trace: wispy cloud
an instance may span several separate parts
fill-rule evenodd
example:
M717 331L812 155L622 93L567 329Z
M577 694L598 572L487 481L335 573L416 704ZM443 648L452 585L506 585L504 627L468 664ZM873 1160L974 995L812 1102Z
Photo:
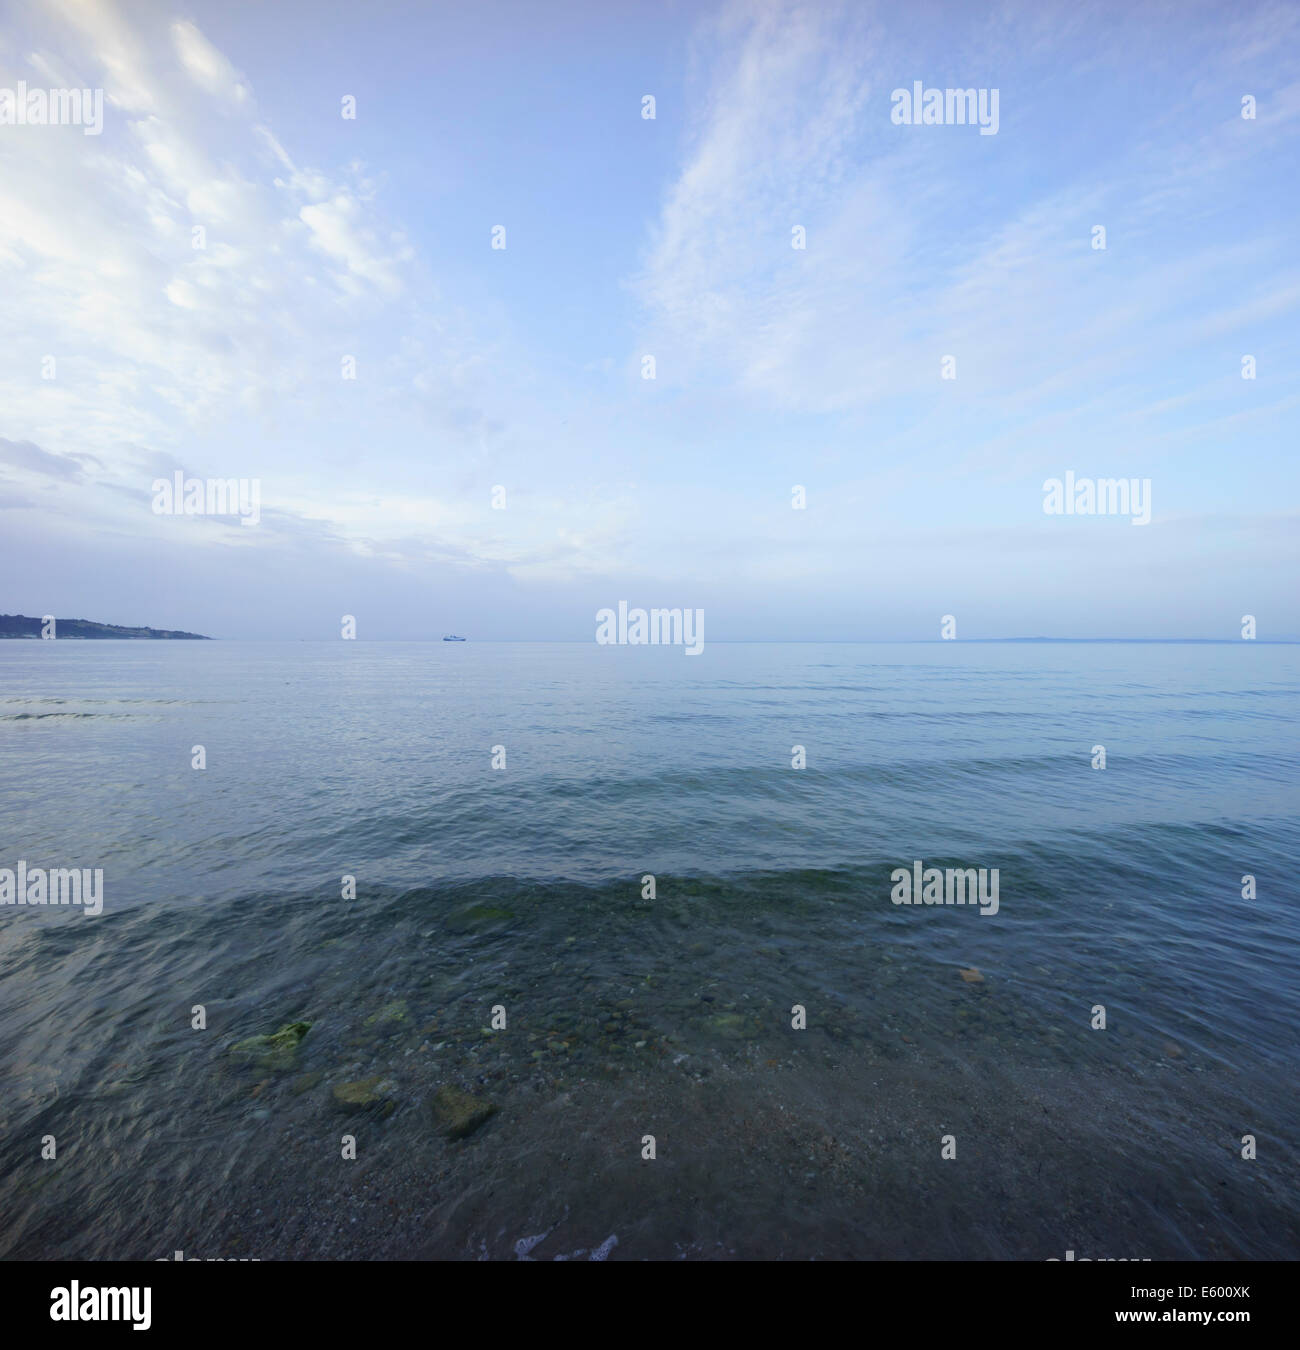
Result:
M109 446L142 435L160 444L183 445L186 427L215 416L284 402L337 382L344 337L402 295L408 249L397 227L385 227L373 183L352 167L338 174L295 170L258 116L251 88L195 24L124 12L107 3L56 4L62 24L46 36L59 44L58 64L80 85L104 85L108 102L103 143L92 146L55 128L0 140L0 262L5 326L22 335L0 389L10 429L26 430L45 443ZM55 359L55 376L42 383L36 376L46 355Z
M919 76L931 43L865 23L856 8L772 2L733 7L712 31L729 39L695 95L700 128L664 201L636 285L646 309L645 349L658 352L667 378L687 383L722 380L763 404L814 413L866 409L902 395L934 394L942 355L958 358L952 398L1013 400L1026 413L1059 394L1127 380L1138 348L1168 354L1261 317L1288 315L1300 305L1294 269L1282 241L1244 225L1229 239L1169 226L1179 209L1204 216L1207 164L1218 195L1231 180L1244 185L1279 148L1276 129L1241 122L1235 93L1214 113L1184 91L1155 128L1136 118L1110 142L1103 171L1039 164L1031 180L1018 172L1029 136L1035 145L1093 109L1027 94L1024 60L1063 69L1078 61L1088 35L1023 31L1021 51L1008 44L991 63L984 36L946 30L943 68L981 72L1006 81L1001 136L983 139L952 127L900 128L888 124L890 90ZM1190 41L1202 67L1214 59L1222 89L1225 59L1208 27ZM1112 239L1104 254L1091 247L1091 228L1106 223ZM807 230L806 249L790 246L795 225ZM1275 79L1297 66L1291 56L1274 63ZM1290 106L1289 84L1268 107ZM1105 24L1091 40L1110 42ZM1203 71L1190 68L1186 91Z

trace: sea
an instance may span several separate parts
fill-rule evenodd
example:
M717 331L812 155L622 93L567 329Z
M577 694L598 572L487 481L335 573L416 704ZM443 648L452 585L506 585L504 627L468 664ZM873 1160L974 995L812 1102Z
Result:
M1257 643L708 644L698 657L676 648L552 643L0 641L0 901L7 871L72 868L101 873L101 906L0 904L0 1256L9 1259L462 1259L475 1260L1191 1259L1300 1258L1300 978L1300 646ZM998 888L994 905L898 902L931 868L943 884L970 869Z

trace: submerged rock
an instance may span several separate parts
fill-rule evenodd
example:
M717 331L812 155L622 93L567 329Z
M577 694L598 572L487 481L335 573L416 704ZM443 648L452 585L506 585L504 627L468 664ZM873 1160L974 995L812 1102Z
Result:
M387 1003L382 1009L368 1017L365 1021L364 1026L372 1026L376 1024L397 1023L405 1021L408 1015L407 1002L404 998Z
M735 1012L724 1012L710 1019L708 1025L715 1033L726 1037L737 1038L744 1036L746 1029L746 1019L742 1014Z
M449 1138L456 1139L467 1137L494 1115L498 1109L495 1104L449 1085L444 1085L434 1095L431 1102L434 1118Z
M277 1070L287 1069L292 1066L297 1048L310 1029L311 1024L304 1022L296 1022L287 1025L273 1034L250 1037L233 1045L230 1052L236 1058L256 1064L260 1067Z
M335 1104L347 1111L372 1111L386 1118L395 1108L395 1084L379 1075L334 1085L332 1093Z

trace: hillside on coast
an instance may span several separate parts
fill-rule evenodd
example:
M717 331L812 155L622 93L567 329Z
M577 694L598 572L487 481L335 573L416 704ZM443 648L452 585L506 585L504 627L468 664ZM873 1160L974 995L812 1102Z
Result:
M163 630L146 627L129 627L107 624L81 619L55 619L54 639L134 639L157 640L213 640L203 635L183 631ZM0 639L41 638L43 625L41 618L18 615L0 615Z

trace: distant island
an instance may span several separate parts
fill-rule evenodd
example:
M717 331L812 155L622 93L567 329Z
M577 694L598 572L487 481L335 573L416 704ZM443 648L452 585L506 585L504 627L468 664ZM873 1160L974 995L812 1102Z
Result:
M213 640L203 635L182 631L162 630L146 627L127 627L84 620L56 618L54 634L56 640L68 638L77 639L209 640ZM41 639L44 624L42 619L20 615L0 615L0 639Z

